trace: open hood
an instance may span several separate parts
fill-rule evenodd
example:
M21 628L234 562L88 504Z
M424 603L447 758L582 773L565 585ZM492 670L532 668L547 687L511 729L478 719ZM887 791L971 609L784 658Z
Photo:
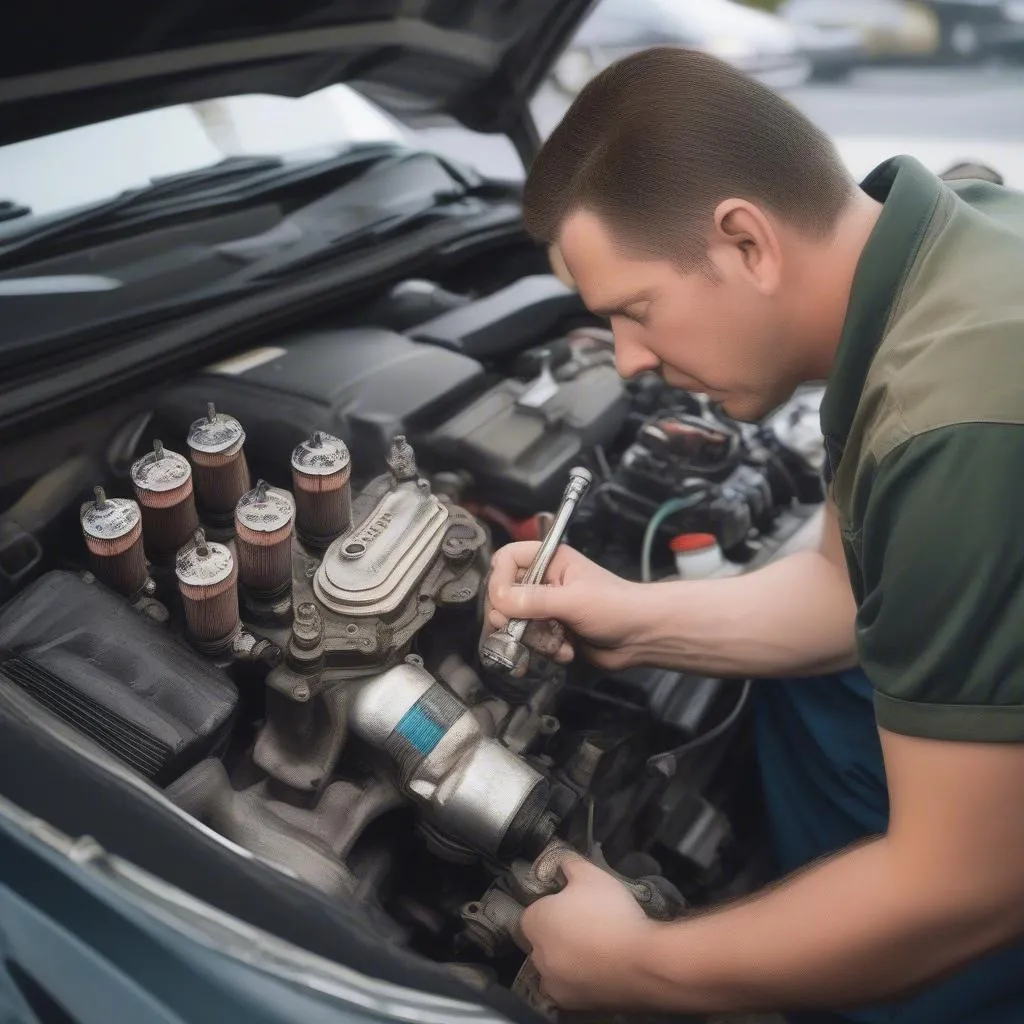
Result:
M299 96L343 80L407 123L420 123L447 114L475 131L515 134L522 130L524 106L594 0L291 0L287 4L268 0L183 0L162 4L101 0L71 5L41 0L6 11L0 42L0 145L149 109L223 96L257 93Z

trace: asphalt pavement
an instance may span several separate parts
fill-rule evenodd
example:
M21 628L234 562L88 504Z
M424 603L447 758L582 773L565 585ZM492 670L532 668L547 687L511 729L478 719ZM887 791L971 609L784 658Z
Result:
M808 83L783 93L835 139L854 172L860 176L891 154L907 152L917 155L937 172L959 159L987 160L1005 174L1009 183L1024 189L1024 66L971 67L871 68L857 70L847 82L836 84ZM456 158L468 161L487 173L508 177L522 177L522 167L509 140L468 133L462 129L437 128L423 132L430 145ZM557 124L569 101L554 88L545 87L534 101L534 116L543 135Z

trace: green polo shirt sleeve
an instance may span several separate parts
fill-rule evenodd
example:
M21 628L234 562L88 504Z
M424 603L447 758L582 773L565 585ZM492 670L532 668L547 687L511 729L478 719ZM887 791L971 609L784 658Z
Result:
M885 456L876 467L864 511L860 538L863 599L858 613L857 632L863 667L874 686L877 723L897 733L955 741L1024 742L1024 425L982 422L943 427L913 437Z

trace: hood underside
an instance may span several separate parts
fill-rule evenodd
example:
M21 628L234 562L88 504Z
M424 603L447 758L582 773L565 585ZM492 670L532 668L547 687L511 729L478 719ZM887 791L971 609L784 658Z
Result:
M403 121L416 124L448 115L475 131L512 133L527 102L593 0L295 0L185 0L159 5L116 0L66 5L44 0L7 11L0 43L0 145L158 107L232 95L262 93L296 97L344 80Z

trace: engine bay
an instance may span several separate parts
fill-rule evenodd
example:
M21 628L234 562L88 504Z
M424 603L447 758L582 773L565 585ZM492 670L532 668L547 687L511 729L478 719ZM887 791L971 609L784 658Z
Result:
M803 391L761 424L736 423L702 396L674 389L652 374L625 382L616 373L611 334L586 315L575 294L550 275L533 274L478 295L421 279L401 282L341 323L299 329L164 386L91 449L43 471L10 498L0 537L0 695L40 722L56 720L126 768L195 823L328 899L368 909L367 926L394 944L448 968L479 989L498 984L550 1015L530 987L513 936L523 906L549 890L559 850L578 850L618 874L652 915L665 917L750 889L759 876L763 846L745 683L648 668L607 675L581 662L564 667L535 652L514 688L479 659L486 581L492 553L508 541L544 538L572 467L584 466L595 479L571 525L567 542L620 575L653 581L674 576L673 537L711 534L724 553L726 573L761 566L806 524L823 501L817 390Z

